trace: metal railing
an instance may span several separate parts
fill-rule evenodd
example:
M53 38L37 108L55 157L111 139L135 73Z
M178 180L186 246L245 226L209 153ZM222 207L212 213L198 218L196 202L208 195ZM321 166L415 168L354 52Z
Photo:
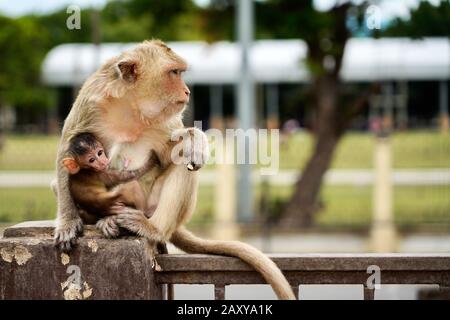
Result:
M443 292L450 290L450 254L297 254L293 255L270 255L270 257L281 269L291 285L297 297L299 299L299 284L351 284L364 286L364 300L374 300L376 287L372 286L373 282L368 281L374 269L379 270L380 284L437 284ZM266 284L265 280L247 264L236 258L220 256L189 254L172 254L168 255L158 255L157 260L163 271L155 273L156 282L160 284L214 284L215 300L225 300L225 289L227 285L244 284ZM168 298L172 298L169 293Z

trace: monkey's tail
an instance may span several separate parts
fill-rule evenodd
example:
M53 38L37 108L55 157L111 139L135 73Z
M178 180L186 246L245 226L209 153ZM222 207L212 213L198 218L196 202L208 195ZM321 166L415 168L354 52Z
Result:
M237 241L232 241L210 240L199 238L183 227L179 227L172 236L170 241L177 247L188 253L218 254L238 257L256 269L272 287L279 299L286 300L294 300L296 299L291 287L281 271L271 259L255 248L247 244Z

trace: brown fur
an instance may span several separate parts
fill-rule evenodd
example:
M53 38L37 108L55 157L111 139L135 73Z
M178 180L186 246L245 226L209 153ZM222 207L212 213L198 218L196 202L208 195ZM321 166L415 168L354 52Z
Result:
M105 173L100 174L91 170L85 169L70 177L70 191L73 198L79 207L86 212L80 215L84 224L93 224L103 217L116 214L111 211L111 207L116 206L119 204L137 209L145 213L146 217L150 217L150 213L146 209L145 196L138 182L136 181L128 181L131 179L136 179L150 169L146 167L141 172L137 172L120 181L121 184L115 187L105 184Z
M177 143L166 143L177 129L184 130L191 136L197 136L201 139L192 139L193 168L197 169L203 165L207 155L207 142L205 134L194 128L184 129L181 118L189 92L180 76L176 75L171 70L186 69L186 63L163 43L159 41L146 41L135 48L108 62L85 83L66 121L58 155L59 160L64 154L70 137L82 131L89 131L98 136L106 149L117 155L127 156L137 166L143 162L139 159L146 150L154 150L162 165L162 170L149 172L141 181L148 197L153 189L158 190L158 203L154 213L150 219L146 219L141 211L131 208L125 208L118 211L117 221L122 226L145 237L153 243L172 239L175 245L189 252L202 252L216 254L223 254L240 257L260 271L282 299L295 299L294 294L281 272L270 260L257 250L239 242L209 242L193 236L180 227L189 219L196 205L198 183L197 172L188 171L185 165L176 165L169 156ZM69 247L76 234L79 225L74 203L68 189L68 177L58 168L59 201L58 222L55 234L56 242L64 248ZM125 61L127 66L121 69L118 65ZM120 74L123 72L132 72L132 74Z

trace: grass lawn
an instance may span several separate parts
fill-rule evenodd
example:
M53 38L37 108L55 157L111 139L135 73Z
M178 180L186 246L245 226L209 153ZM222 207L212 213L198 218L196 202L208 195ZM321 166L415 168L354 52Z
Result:
M393 168L433 168L437 167L442 168L450 167L450 135L442 134L438 132L419 131L396 133L392 137L393 159ZM343 168L347 169L356 168L361 169L373 167L373 152L375 141L373 134L367 133L350 133L345 135L338 147L332 165L333 168ZM310 134L300 133L293 136L285 143L280 146L281 151L280 156L280 167L283 169L296 169L301 168L306 161L311 152L313 139Z
M400 226L417 226L425 223L450 224L450 186L413 186L409 187L395 187L394 204L395 218ZM370 225L372 209L372 187L332 186L325 186L322 191L323 209L317 217L318 226L329 227L350 226L363 227ZM392 140L394 168L450 168L450 135L444 135L437 132L417 131L394 134ZM23 136L7 136L4 149L0 153L0 170L54 170L54 162L58 140L56 136L27 135ZM54 196L48 188L34 188L16 189L0 188L0 222L14 222L26 220L47 219L54 218L56 209ZM375 141L373 135L361 133L349 133L344 138L338 148L332 166L336 168L371 168L373 148ZM312 140L310 134L298 133L280 146L280 165L282 169L299 169L305 162L312 148ZM197 210L192 220L193 224L213 221L214 189L203 185L199 191ZM270 201L285 201L290 193L291 187L276 187L271 192ZM255 188L255 193L259 194L259 188Z
M56 215L56 200L54 195L50 188L35 187L31 188L0 188L0 223L15 222L19 222L27 220L41 220L54 219ZM192 223L209 222L213 219L212 213L213 203L213 189L206 187L201 187L199 191L199 198L196 213L192 219Z
M450 186L397 186L394 190L394 218L397 225L403 228L412 227L419 227L425 225L435 225L440 224L444 227L450 227ZM348 186L326 186L322 189L321 198L323 205L323 210L318 214L316 222L318 226L325 227L352 227L361 228L369 226L372 218L372 187ZM292 189L288 187L277 187L272 190L271 198L286 200L290 194Z
M425 131L412 131L414 132L397 133L393 135L392 143L393 149L393 160L395 168L419 168L450 167L450 135L445 135L437 132ZM7 137L4 150L0 151L0 170L54 170L56 151L58 140L57 136L24 135L24 136L13 135ZM338 147L332 166L334 168L372 168L373 149L375 140L372 134L366 133L348 133L343 139ZM305 133L297 133L280 145L280 169L297 169L302 167L310 154L312 146L312 137Z
M0 153L0 170L55 170L55 163L57 147L59 137L55 136L39 135L26 135L22 136L16 135L9 135L6 139L4 148Z
M405 187L395 187L394 196L394 212L397 225L402 228L413 227L419 227L423 225L435 225L450 226L450 186L419 186ZM364 228L370 225L372 210L372 187L327 186L322 190L323 209L317 217L317 226L329 228L351 227L358 228ZM8 189L0 188L0 222L16 222L28 220L54 219L56 210L55 199L51 191L45 188ZM192 219L191 224L205 224L214 221L213 213L214 189L204 186L200 186L197 209ZM270 198L272 202L277 200L285 201L292 190L288 187L277 187L270 190ZM259 194L259 188L255 189Z
M18 222L26 220L39 220L54 219L56 211L56 199L50 188L0 188L0 222Z

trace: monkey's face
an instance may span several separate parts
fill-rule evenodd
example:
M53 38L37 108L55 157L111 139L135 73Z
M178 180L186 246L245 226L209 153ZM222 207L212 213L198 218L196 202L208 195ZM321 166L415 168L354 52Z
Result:
M78 159L81 168L91 169L98 172L103 171L107 169L109 163L109 159L107 158L102 145L98 143L95 148L90 149L87 153L78 157Z
M163 43L159 41L146 41L135 49L124 56L118 64L118 68L123 80L130 83L129 90L130 96L135 101L140 112L143 116L150 119L154 118L164 112L165 115L171 116L182 112L189 101L190 92L182 77L187 68L186 62Z

